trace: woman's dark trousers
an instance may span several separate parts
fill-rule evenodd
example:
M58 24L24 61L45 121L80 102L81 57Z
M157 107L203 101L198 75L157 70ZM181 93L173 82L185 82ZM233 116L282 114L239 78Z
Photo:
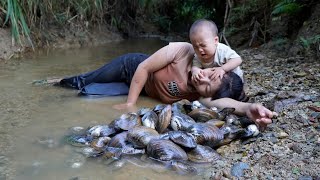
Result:
M96 70L86 73L75 76L65 78L60 81L60 85L73 88L80 90L80 94L85 95L107 95L105 96L123 95L128 94L131 81L136 70L139 64L149 57L147 55L139 53L129 53L131 54L126 54L118 57L114 59L100 68Z

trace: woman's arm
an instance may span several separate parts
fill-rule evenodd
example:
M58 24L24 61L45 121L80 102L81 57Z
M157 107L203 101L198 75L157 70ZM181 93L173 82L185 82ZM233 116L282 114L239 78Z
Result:
M132 79L130 87L128 96L126 104L122 104L114 106L114 108L118 109L122 109L135 105L140 94L148 78L149 74L161 69L174 61L171 59L167 58L167 54L168 46L165 46L153 54L139 65Z
M204 104L205 106L210 107L216 107L220 109L222 109L228 107L235 108L235 114L241 115L245 115L247 116L256 123L261 130L264 130L268 124L272 123L272 122L271 118L276 114L260 104L254 103L246 103L234 100L230 98L223 98L215 100L211 100L211 98L204 98L199 100L201 101L200 102Z

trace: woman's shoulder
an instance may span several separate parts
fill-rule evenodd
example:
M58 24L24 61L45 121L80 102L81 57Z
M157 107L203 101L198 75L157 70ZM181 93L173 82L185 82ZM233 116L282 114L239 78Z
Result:
M194 52L193 48L191 44L187 42L170 42L168 48L168 52L167 56L169 59L173 59L175 62L180 61L182 61L184 59L189 59L192 55L192 57L194 56Z
M170 42L169 45L170 46L174 48L192 48L192 45L190 43L186 42Z

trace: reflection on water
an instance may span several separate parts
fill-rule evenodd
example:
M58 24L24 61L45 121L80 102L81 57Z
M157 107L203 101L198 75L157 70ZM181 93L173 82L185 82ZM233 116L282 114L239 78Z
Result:
M141 52L150 54L167 43L157 40L144 40L131 40L111 44L101 47L53 51L39 54L36 58L26 58L22 60L12 60L0 63L0 102L0 136L0 179L130 179L186 179L187 177L177 175L171 172L163 172L160 166L148 167L137 162L120 161L109 165L101 159L87 159L75 152L75 148L65 144L61 139L71 127L78 126L86 127L98 124L108 123L125 112L116 111L110 107L114 104L125 102L126 97L121 96L115 97L93 98L78 97L76 91L52 86L31 86L30 81L50 77L62 77L92 70L102 65L108 60L125 53L134 52ZM157 101L144 97L140 97L138 107L156 105Z

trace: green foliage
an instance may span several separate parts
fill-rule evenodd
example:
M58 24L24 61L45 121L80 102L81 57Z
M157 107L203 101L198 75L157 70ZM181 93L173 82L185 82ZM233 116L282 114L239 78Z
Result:
M269 9L269 5L273 3L274 0L262 0L264 1L258 0L248 0L246 1L245 1L239 5L232 8L232 13L230 17L230 25L233 26L239 26L239 25L247 23L249 20L249 23L252 19L252 17L256 17L257 19L261 18L265 18L263 13Z
M11 30L14 42L13 40L13 42L14 44L17 40L18 43L22 44L21 37L21 35L26 37L33 48L33 45L30 36L30 31L25 19L23 11L18 1L16 0L7 0L5 6L7 10L7 13L6 18L4 24L5 24L10 21L11 26Z
M157 24L159 27L161 31L166 32L170 32L171 30L171 24L172 22L168 16L156 16L153 18L153 22Z
M233 34L234 33L239 31L240 29L234 26L230 26L232 27L227 28L225 34L227 37Z
M159 13L154 16L153 19L160 27L160 29L162 29L168 32L172 30L177 31L183 31L185 32L195 20L202 18L213 19L215 15L215 9L214 5L211 1L191 0L178 0L176 1L170 1L171 4L166 6L166 11L158 11Z
M291 15L295 14L300 11L303 6L297 3L296 0L282 0L277 4L275 5L273 10L271 14L275 16L277 15L281 15L286 14Z
M36 24L43 25L47 24L53 20L58 24L63 25L70 22L75 19L84 22L98 22L102 21L104 14L104 4L106 0L62 0L64 1L56 0L0 0L0 12L7 14L3 25L10 25L11 30L14 41L21 43L21 36L24 36L28 40L33 48L29 27L34 27Z
M310 51L312 48L313 47L317 48L318 44L319 46L320 40L320 35L317 35L309 38L305 38L301 37L298 39L300 39L300 43L304 49L306 51Z

